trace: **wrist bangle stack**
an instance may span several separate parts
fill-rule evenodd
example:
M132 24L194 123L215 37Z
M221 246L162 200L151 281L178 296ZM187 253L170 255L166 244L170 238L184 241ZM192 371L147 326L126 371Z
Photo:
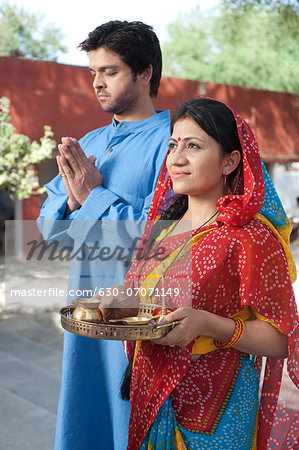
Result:
M214 340L214 343L217 348L222 349L227 349L232 347L236 345L241 339L244 333L245 327L244 321L242 319L238 318L232 318L233 321L234 319L235 325L235 329L233 334L232 337L228 343L224 344L218 341Z

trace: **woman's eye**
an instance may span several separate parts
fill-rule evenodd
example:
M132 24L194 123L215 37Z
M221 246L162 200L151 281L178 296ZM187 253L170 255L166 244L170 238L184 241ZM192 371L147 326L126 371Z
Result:
M189 142L187 146L188 149L192 149L199 150L201 147L197 144L193 142Z
M177 148L177 144L173 143L169 143L169 147L168 147L170 151L172 151L176 149Z

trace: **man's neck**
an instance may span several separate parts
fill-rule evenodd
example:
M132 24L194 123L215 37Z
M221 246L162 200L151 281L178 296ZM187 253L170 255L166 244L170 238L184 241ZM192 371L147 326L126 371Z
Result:
M137 121L144 120L156 114L156 112L152 101L149 97L148 101L140 103L140 105L135 106L134 110L126 111L123 113L118 114L114 114L114 118L117 123L127 121Z

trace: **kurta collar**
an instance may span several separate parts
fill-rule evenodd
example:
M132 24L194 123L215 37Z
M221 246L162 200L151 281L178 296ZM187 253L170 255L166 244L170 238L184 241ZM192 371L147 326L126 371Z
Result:
M169 110L156 110L156 114L146 119L138 121L124 121L117 124L114 118L112 120L112 128L118 128L123 129L129 132L139 132L160 126L163 122L164 123L170 122L170 114Z

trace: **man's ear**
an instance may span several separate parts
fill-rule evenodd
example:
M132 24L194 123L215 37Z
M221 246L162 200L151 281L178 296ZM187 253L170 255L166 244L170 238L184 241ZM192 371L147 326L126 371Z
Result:
M152 77L153 72L153 68L151 64L141 73L141 80L144 86L147 86L149 84Z
M225 156L225 159L223 169L223 175L227 176L228 175L231 173L238 167L241 160L241 155L239 150L233 150L230 154Z

